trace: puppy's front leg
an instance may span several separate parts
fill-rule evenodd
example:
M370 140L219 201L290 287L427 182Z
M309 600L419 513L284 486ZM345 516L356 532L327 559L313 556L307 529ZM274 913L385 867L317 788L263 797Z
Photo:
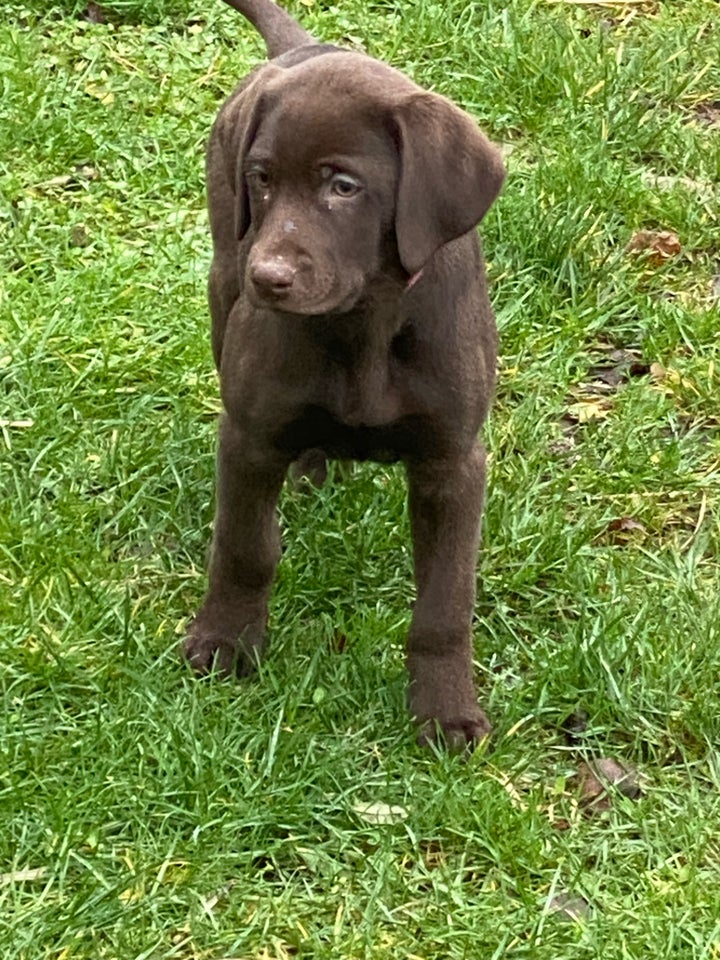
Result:
M217 472L217 503L209 575L209 589L203 605L191 626L183 648L184 655L199 674L215 669L224 674L245 675L253 670L266 642L267 612L268 597L280 552L280 540L275 508L287 467L285 460L251 442L228 417L223 417L220 426Z
M490 724L478 704L472 673L472 645L471 622L476 589L476 566L485 478L485 450L479 442L467 453L454 459L408 465L409 503L413 540L417 597L408 640L409 700L411 713L421 725L420 742L433 741L440 728L448 746L457 749L483 738L490 732Z

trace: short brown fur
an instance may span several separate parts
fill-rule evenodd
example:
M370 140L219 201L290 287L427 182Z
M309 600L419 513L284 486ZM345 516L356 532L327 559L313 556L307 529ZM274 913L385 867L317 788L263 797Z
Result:
M323 478L325 457L404 461L407 473L417 595L408 641L409 703L424 741L441 734L453 747L481 739L490 729L478 705L472 675L471 627L486 458L477 434L487 414L494 383L496 334L475 227L499 192L504 174L499 155L469 116L442 97L428 93L391 68L366 56L314 43L272 0L227 0L258 26L276 59L252 72L223 105L209 140L207 178L214 254L209 285L213 347L225 410L220 427L216 517L207 596L190 629L183 651L197 672L249 673L266 645L268 595L281 550L275 505L289 465Z

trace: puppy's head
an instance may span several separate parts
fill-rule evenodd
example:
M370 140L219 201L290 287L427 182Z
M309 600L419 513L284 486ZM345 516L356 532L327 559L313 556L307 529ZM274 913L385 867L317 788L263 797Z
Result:
M234 185L236 236L249 240L246 274L246 291L253 302L292 314L313 315L345 312L355 305L376 278L389 274L400 279L417 273L439 247L474 228L499 192L504 173L499 156L469 116L441 97L427 93L386 65L354 53L326 53L286 70L271 64L261 70L236 102L229 121L233 131L226 141L228 172Z

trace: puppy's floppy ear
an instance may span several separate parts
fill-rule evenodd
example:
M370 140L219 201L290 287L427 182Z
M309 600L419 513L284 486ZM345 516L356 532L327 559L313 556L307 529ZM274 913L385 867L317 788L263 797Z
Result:
M439 247L469 231L478 224L500 191L505 174L500 154L468 115L441 96L419 92L406 98L394 107L393 114L400 151L400 167L395 226L399 254L402 265L409 274L417 273Z
M235 235L238 240L244 236L250 225L250 207L244 173L244 162L246 155L256 136L264 110L264 95L269 81L283 71L271 64L266 64L250 77L240 90L231 95L218 117L217 133L221 147L226 177L233 190L235 201L234 215Z

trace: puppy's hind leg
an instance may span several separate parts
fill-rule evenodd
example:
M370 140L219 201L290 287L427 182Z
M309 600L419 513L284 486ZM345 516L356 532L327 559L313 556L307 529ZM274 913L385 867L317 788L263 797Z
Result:
M290 478L294 489L304 490L309 487L322 488L326 480L328 470L327 461L324 451L318 448L312 448L303 452L290 466Z

